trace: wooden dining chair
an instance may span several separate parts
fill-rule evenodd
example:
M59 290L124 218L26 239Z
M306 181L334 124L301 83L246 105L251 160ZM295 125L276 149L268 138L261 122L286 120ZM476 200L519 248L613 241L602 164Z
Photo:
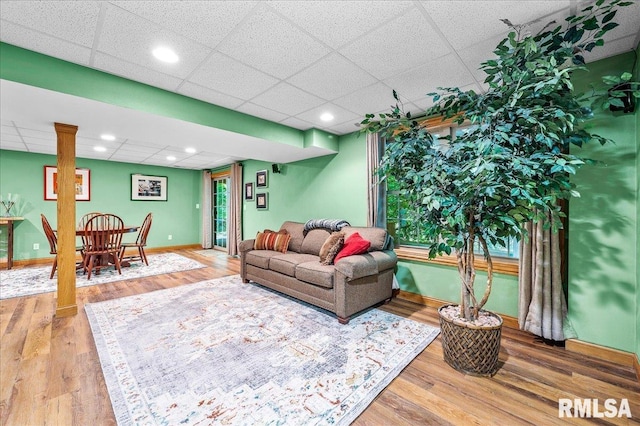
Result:
M120 254L120 259L121 263L125 258L128 261L133 261L142 260L148 267L148 262L144 248L146 245L147 238L152 222L152 213L149 213L145 218L139 231L135 242L131 243L122 243ZM138 252L137 255L132 255L125 257L125 252L127 248L136 248Z
M50 254L55 255L50 275L50 279L52 279L54 275L57 268L57 237L45 215L41 213L41 219L43 228L48 241L50 246ZM84 262L83 260L76 263L76 270L81 268ZM80 253L83 258L83 251L82 247L76 247L76 251Z
M119 257L124 227L122 219L116 215L110 214L101 214L92 217L87 221L82 238L84 249L84 262L83 267L87 275L88 280L95 268L97 274L101 269L109 266L112 262L120 275L122 273Z
M81 217L78 223L78 228L79 230L84 229L85 225L92 217L103 214L100 212L91 212L86 214Z

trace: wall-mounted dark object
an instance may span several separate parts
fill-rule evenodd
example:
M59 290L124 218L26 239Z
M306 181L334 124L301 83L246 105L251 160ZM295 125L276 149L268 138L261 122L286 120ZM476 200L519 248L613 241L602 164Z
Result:
M276 174L281 173L281 169L279 165L274 163L273 165L272 163L272 173Z
M635 97L633 96L631 84L629 83L621 83L609 89L609 94L610 98L619 99L623 104L623 106L616 105L610 104L608 108L612 111L621 111L624 113L633 113L635 109ZM620 97L611 95L612 91L623 92L624 96Z

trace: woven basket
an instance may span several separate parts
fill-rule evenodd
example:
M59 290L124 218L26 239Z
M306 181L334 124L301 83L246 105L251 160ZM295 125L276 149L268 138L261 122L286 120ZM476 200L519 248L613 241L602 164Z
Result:
M465 323L459 320L455 321L444 317L440 312L444 308L451 305L439 307L439 314L444 358L445 362L458 371L475 376L493 376L499 368L498 363L501 336L502 318L494 313L488 312L489 314L498 318L501 324L495 326L477 326Z

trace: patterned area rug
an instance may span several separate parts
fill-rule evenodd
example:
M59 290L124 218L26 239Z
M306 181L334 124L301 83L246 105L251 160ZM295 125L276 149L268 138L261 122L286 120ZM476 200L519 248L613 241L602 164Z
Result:
M117 421L121 425L200 425L209 424L272 425L350 424L406 365L437 337L439 329L375 309L355 317L346 325L340 325L334 315L254 284L242 284L238 275L86 305L85 310L90 322Z
M93 275L89 281L79 270L76 277L76 286L80 287L107 283L124 280L201 268L207 266L196 261L175 253L148 255L149 266L139 262L133 262L130 267L122 267L122 276L112 267L101 270L99 275ZM0 299L5 299L56 291L57 287L57 274L50 280L51 265L44 267L25 268L6 270L0 270Z

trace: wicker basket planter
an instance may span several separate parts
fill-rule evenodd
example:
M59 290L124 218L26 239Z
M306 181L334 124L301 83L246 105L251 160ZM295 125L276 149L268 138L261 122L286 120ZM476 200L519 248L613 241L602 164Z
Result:
M481 376L493 376L499 368L498 363L498 357L500 348L501 332L503 321L500 316L488 311L481 311L485 314L493 316L499 320L499 325L492 326L472 324L459 319L451 319L440 312L447 307L456 305L444 305L438 309L440 323L444 358L445 362L455 369L466 374Z

